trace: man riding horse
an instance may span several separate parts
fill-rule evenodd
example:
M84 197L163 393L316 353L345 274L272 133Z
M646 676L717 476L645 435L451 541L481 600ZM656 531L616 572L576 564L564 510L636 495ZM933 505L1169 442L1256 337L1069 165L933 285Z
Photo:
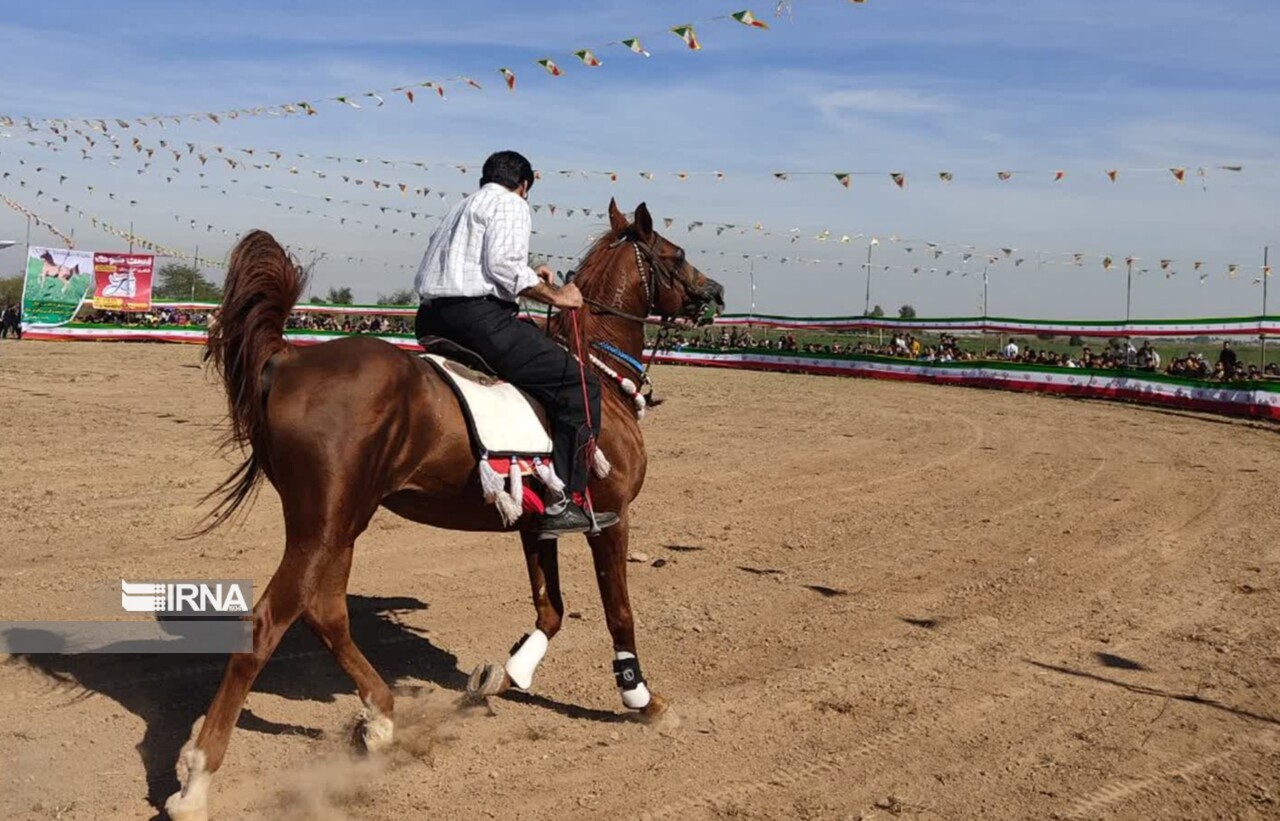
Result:
M414 325L417 337L439 336L478 354L498 376L529 394L545 408L551 423L554 469L566 488L563 493L547 488L546 511L532 529L544 538L593 529L592 517L584 510L589 473L588 458L591 441L598 436L601 417L600 381L592 371L584 371L567 351L532 324L519 320L517 298L524 297L567 311L582 307L583 297L574 283L556 287L554 272L545 265L533 270L528 263L532 219L526 197L536 178L529 160L515 151L502 151L489 156L483 167L480 189L454 207L433 235L413 283L422 302ZM614 513L594 512L595 527L609 527L619 520Z

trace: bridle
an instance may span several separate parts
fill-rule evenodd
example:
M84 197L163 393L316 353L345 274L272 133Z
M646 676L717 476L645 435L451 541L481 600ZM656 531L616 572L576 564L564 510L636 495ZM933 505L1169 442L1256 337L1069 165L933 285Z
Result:
M610 251L628 243L632 244L635 255L637 268L645 294L645 316L640 316L628 313L594 299L584 297L583 301L593 309L593 313L613 316L643 325L659 327L665 332L677 325L671 316L654 318L648 315L654 310L657 298L659 282L668 289L678 284L685 292L686 298L707 301L709 289L694 283L679 270L674 270L651 247L632 232L628 232L609 245Z
M694 299L704 303L710 299L709 287L696 285L679 269L673 270L651 246L635 235L634 231L628 231L607 247L614 250L627 243L632 244L638 272L645 295L644 315L631 314L618 308L584 296L583 301L595 314L612 316L644 326L655 326L659 329L647 361L640 362L611 344L600 342L593 343L592 347L625 365L637 375L639 383L631 388L641 416L645 407L658 405L662 401L653 396L653 385L648 372L659 351L667 345L671 331L678 326L674 318L667 316L653 318L649 315L655 310L659 283L668 289L678 285L683 289L687 300ZM622 385L623 379L593 354L589 358L595 366L616 379Z

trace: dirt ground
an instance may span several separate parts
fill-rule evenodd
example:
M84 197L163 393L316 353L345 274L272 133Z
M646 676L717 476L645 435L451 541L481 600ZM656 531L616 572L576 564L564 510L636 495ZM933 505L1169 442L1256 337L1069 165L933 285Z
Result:
M254 688L211 796L217 819L783 819L1280 818L1280 430L1269 426L1123 406L952 388L845 379L662 368L656 382L669 401L643 422L652 457L647 488L635 508L630 581L645 672L680 720L655 729L625 719L610 673L611 651L584 541L561 543L569 618L535 681L535 696L497 700L490 710L457 707L466 670L501 657L534 620L517 540L430 530L381 512L358 544L351 589L356 640L398 692L398 748L372 760L351 760L345 741L359 701L337 666L299 624ZM175 539L199 517L198 500L229 471L214 449L224 395L198 366L200 349L178 346L0 343L0 619L77 618L88 597L126 577L252 577L261 590L284 544L278 501L268 487L243 526L190 542ZM139 819L176 787L172 763L222 675L219 657L38 656L0 659L0 819Z

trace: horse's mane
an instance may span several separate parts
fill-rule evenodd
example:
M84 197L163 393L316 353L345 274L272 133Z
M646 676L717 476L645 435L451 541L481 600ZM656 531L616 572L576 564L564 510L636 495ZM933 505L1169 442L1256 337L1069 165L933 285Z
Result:
M606 304L611 301L612 296L608 291L614 281L613 274L616 268L617 242L626 232L611 229L596 239L582 257L573 280L585 297ZM643 334L626 321L598 314L589 308L578 313L582 333L588 344L595 342L605 342L624 350L631 349L639 333L639 340L643 342ZM565 339L572 338L573 326L567 315L561 312L551 319L551 325L553 332Z

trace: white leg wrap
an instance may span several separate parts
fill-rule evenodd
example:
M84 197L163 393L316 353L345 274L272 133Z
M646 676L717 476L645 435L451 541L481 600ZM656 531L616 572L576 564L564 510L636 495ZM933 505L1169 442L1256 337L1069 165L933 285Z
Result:
M651 695L643 678L631 685L619 678L618 683L621 696L624 704L627 708L637 710L643 709L648 706L651 700ZM632 653L624 651L615 651L615 662L635 660L636 656ZM638 671L638 664L635 669Z
M394 723L391 718L381 713L373 703L366 702L360 717L361 725L361 736L366 750L370 752L376 752L386 748L392 743L394 735Z
M534 673L546 654L549 644L549 637L540 630L535 629L523 642L515 653L510 656L505 665L504 669L516 687L526 691L531 686Z
M208 816L208 790L211 779L211 775L206 768L204 752L189 744L181 752L177 767L179 778L183 790L170 796L165 803L165 811L173 821L205 821Z

